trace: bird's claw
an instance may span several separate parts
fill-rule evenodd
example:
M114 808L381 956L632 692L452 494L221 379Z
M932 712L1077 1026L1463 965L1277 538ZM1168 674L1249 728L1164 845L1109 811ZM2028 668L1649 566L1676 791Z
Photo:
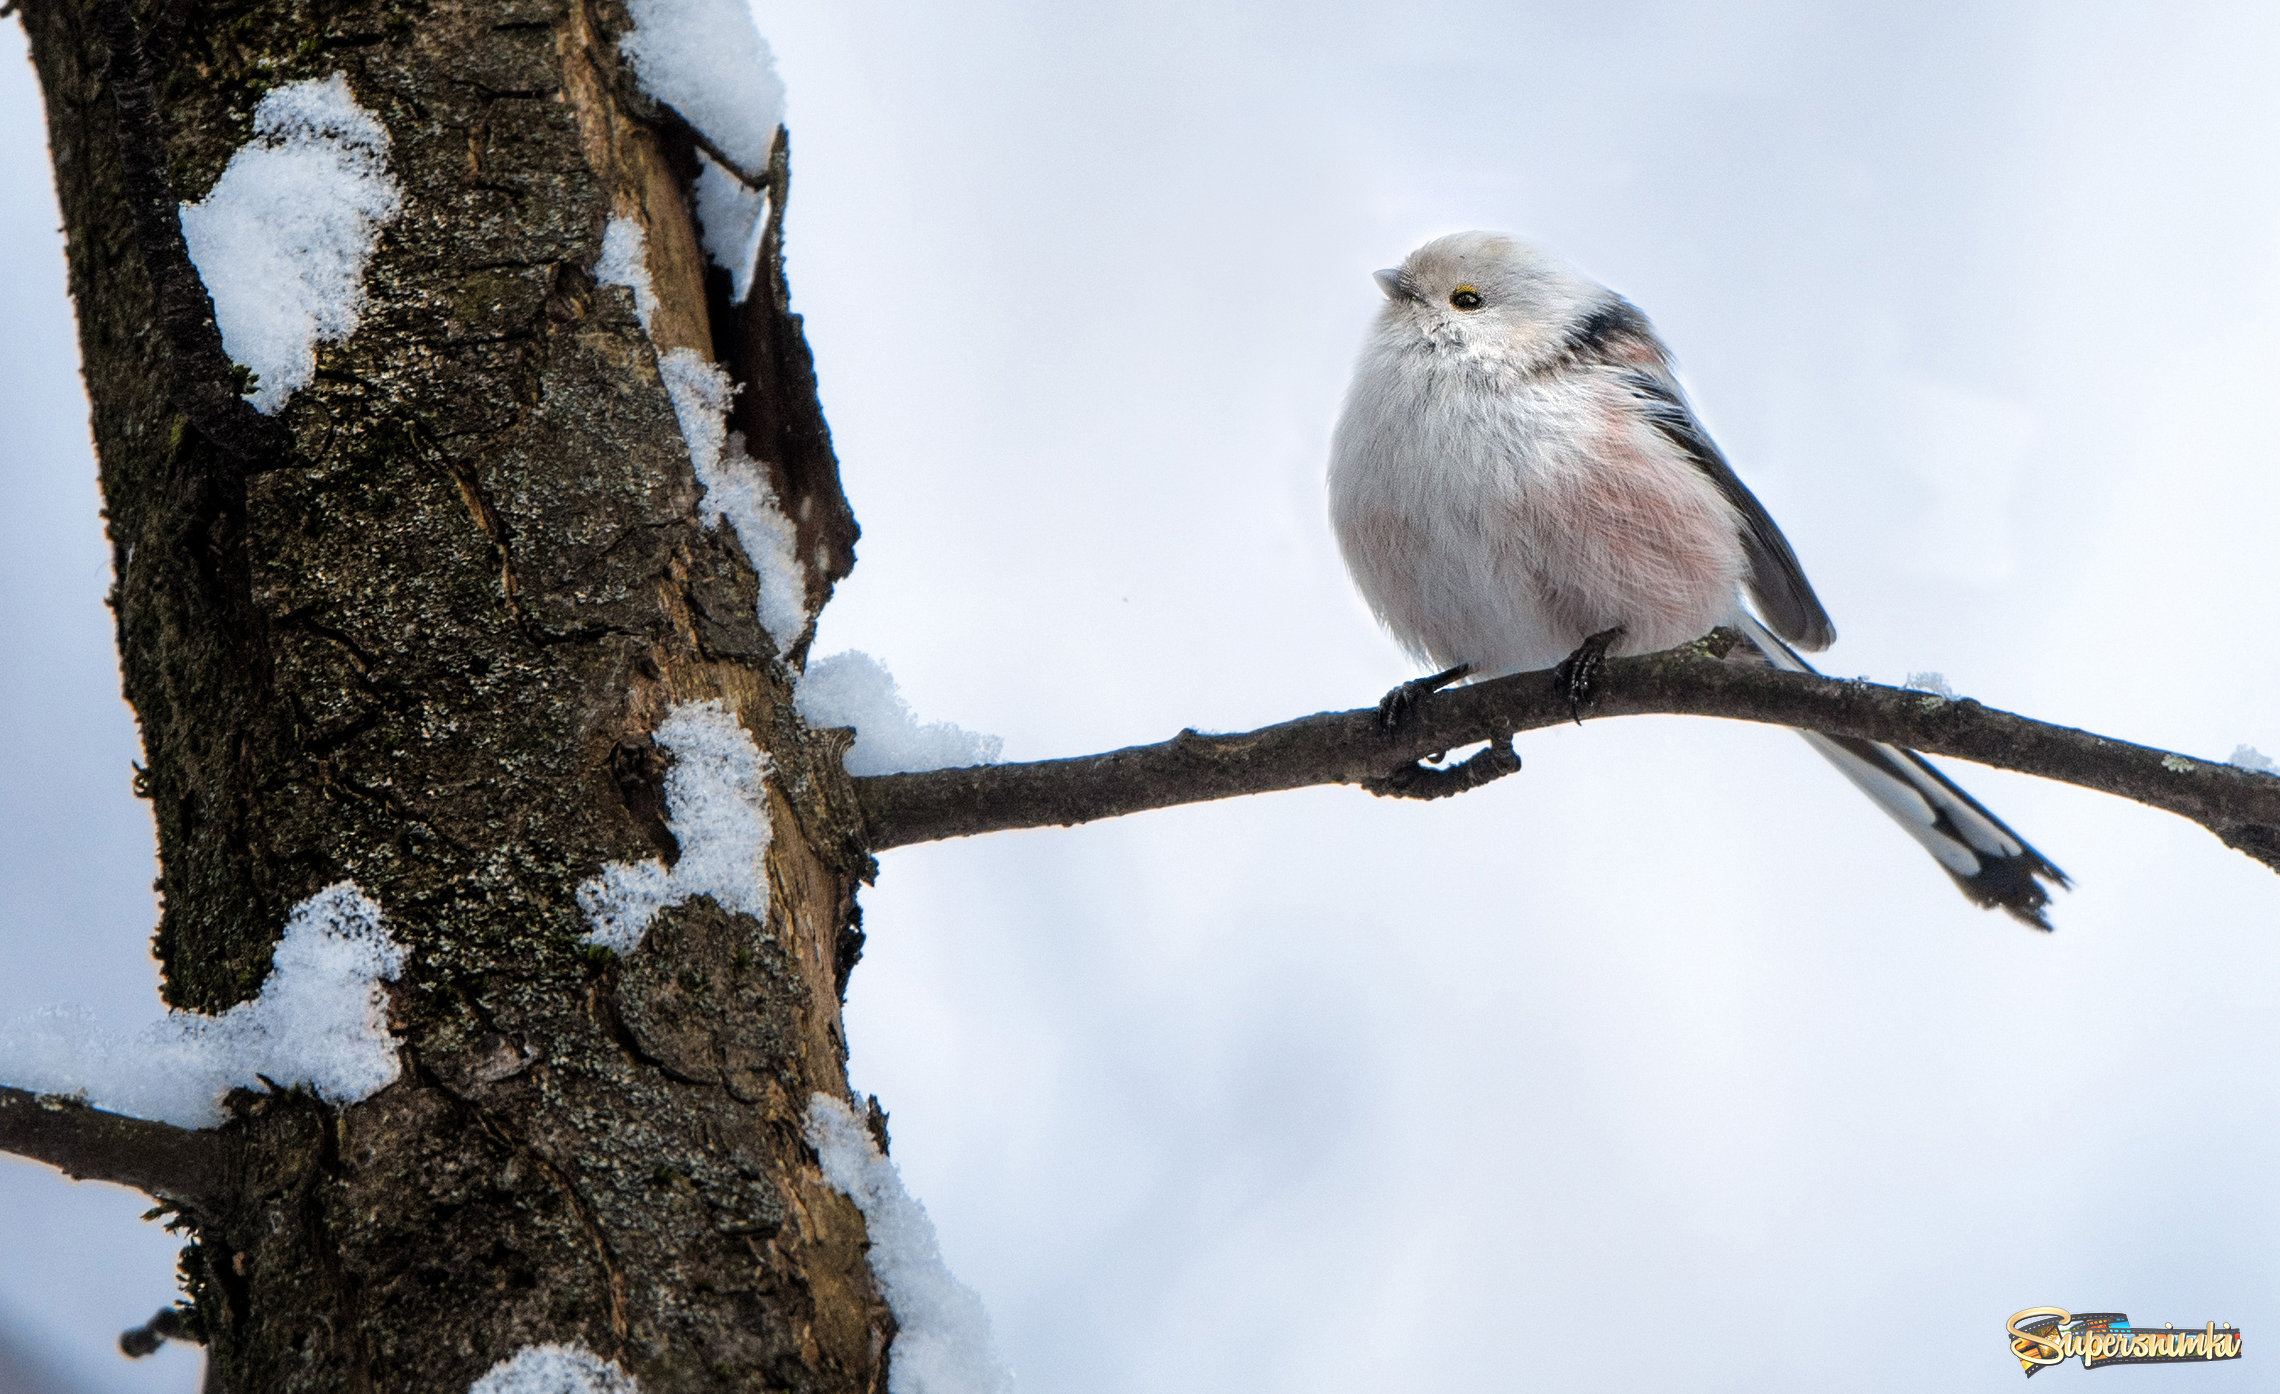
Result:
M1608 651L1624 634L1624 627L1619 625L1589 636L1553 670L1554 680L1564 686L1572 718L1581 725L1583 708L1594 698L1598 678Z
M1377 705L1377 718L1380 729L1390 734L1397 732L1413 718L1425 697L1469 675L1474 666L1466 662L1435 674L1401 683L1387 692Z

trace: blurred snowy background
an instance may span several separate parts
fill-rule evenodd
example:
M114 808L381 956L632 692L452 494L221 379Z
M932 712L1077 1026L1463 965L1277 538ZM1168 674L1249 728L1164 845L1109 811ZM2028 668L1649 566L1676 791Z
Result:
M1793 540L1844 635L1825 667L1890 680L1928 669L1989 703L2220 759L2244 742L2280 754L2280 481L2270 407L2280 359L2280 8L2256 4L1547 4L762 4L795 133L789 264L864 542L817 645L881 655L921 714L1003 735L1009 759L1069 754L1367 703L1409 671L1350 593L1322 516L1325 439L1376 291L1367 275L1438 232L1488 226L1548 241L1658 320L1714 433ZM886 853L848 1006L855 1080L893 1111L894 1154L1030 1394L1533 1389L1990 1390L2017 1385L2001 1324L2031 1304L2280 1332L2280 880L2185 822L2085 793L1967 768L1961 778L2079 880L2048 939L1967 906L1926 857L1792 736L1703 720L1632 719L1526 736L1521 777L1430 807L1322 790ZM117 695L98 514L36 94L12 24L0 84L0 366L0 706L16 736L0 780L0 1013L76 999L129 1028L155 1016L149 819L127 790L134 728ZM0 1326L63 1372L39 1388L189 1392L194 1352L129 1365L110 1342L170 1297L173 1246L131 1194L0 1162ZM2119 1377L2157 1390L2250 1388L2257 1358Z

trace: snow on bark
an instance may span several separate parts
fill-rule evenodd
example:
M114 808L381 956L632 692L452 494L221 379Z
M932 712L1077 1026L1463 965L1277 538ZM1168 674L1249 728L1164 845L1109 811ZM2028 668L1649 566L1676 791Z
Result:
M794 701L804 720L814 727L854 727L858 736L843 761L848 774L863 776L996 763L1002 752L1003 740L946 722L921 722L899 690L891 673L880 661L861 651L848 651L810 662L798 683Z
M743 433L726 431L727 410L735 389L725 372L690 349L676 348L661 353L658 364L680 423L694 471L705 490L700 506L709 527L724 518L732 525L759 579L758 618L782 653L788 654L807 625L806 578L797 556L796 532L758 463L747 456Z
M471 1385L468 1394L638 1394L639 1383L614 1362L605 1359L577 1344L548 1344L526 1347L496 1365Z
M737 387L720 368L689 348L670 348L658 354L659 371L674 407L693 470L704 492L698 508L708 527L728 520L759 579L758 618L782 654L789 654L808 622L806 574L798 559L796 531L759 463L749 458L742 433L727 431L727 413ZM646 331L657 304L647 266L645 237L638 223L619 215L605 229L603 251L594 268L597 283L624 286L633 293L637 313Z
M316 345L344 341L357 329L366 301L363 276L383 229L401 211L402 192L387 167L389 137L379 121L356 102L342 73L286 84L268 91L254 110L254 139L235 153L205 200L180 205L179 218L187 250L213 302L223 346L234 361L258 375L248 399L259 412L273 414L314 377Z
M663 784L668 826L679 846L679 857L670 869L657 857L636 863L612 862L578 888L577 898L591 928L584 941L626 955L636 949L657 914L701 894L712 898L723 908L765 921L768 899L763 860L771 838L764 783L771 763L732 713L717 699L676 705L655 732L654 740L674 757Z
M271 970L258 996L215 1017L175 1010L131 1038L104 1031L83 1008L54 1008L0 1026L0 1082L40 1093L78 1096L96 1107L188 1127L212 1127L226 1119L221 1100L230 1089L305 1086L335 1105L360 1102L396 1080L400 1070L394 1038L388 1033L383 982L396 979L406 952L386 934L380 908L352 883L342 880L296 905L273 955Z
M695 183L696 212L707 258L731 274L731 303L745 303L757 274L761 242L765 233L767 194L762 190L749 186L700 151L698 156L699 170Z
M620 43L644 91L674 109L739 168L732 173L701 152L697 197L707 256L732 274L734 302L743 303L753 283L765 198L741 176L756 176L765 168L784 110L784 90L766 40L759 34L745 0L628 0L627 11L635 27Z
M1006 1394L1014 1378L996 1349L987 1314L979 1297L947 1271L932 1223L921 1204L907 1192L894 1165L878 1150L868 1129L845 1103L819 1092L811 1097L804 1134L818 1155L826 1181L852 1199L864 1216L870 1243L868 1258L875 1279L895 1318L898 1331L889 1349L889 1394Z
M645 332L649 331L658 305L646 259L646 240L641 226L629 218L616 215L606 226L602 253L593 270L598 283L625 287L632 292L637 316Z

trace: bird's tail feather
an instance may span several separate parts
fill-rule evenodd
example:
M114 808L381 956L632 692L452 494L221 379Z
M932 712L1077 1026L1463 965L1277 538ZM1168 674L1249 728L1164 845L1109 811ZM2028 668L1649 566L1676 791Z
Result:
M1803 731L1804 738L1927 850L1972 901L1984 907L1999 908L2032 927L2047 931L2051 928L2045 913L2052 889L2071 885L2065 874L1917 752L1884 743ZM1746 613L1739 622L1764 661L1785 671L1816 672L1791 647Z

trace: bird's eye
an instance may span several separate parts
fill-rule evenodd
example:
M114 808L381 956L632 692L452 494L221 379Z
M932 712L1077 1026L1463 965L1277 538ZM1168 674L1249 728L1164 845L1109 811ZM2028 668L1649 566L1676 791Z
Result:
M1450 297L1450 305L1462 311L1475 311L1483 305L1483 298L1474 287L1468 284L1457 287Z

